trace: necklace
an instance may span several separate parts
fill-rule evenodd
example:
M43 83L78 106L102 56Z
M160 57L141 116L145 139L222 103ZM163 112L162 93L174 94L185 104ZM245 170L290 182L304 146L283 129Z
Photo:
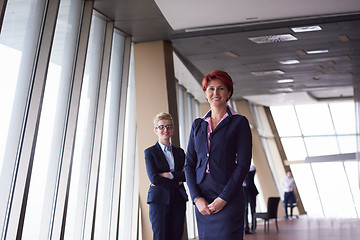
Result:
M216 119L211 118L211 121L213 129L217 126L218 122L219 121L214 120Z
M212 111L211 120L212 129L215 129L217 125L218 125L222 118L223 117L219 117L218 120L216 119L215 115L218 116L224 116L224 115L226 112L226 110L224 114L219 113L221 114L216 114ZM212 114L214 113L214 115Z

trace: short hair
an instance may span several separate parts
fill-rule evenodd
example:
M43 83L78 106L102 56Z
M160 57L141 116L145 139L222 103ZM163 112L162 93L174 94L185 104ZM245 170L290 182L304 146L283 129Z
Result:
M153 120L154 126L156 128L159 121L162 120L170 120L172 123L173 125L173 120L172 116L169 113L161 112L159 113L155 116Z
M229 99L230 99L233 93L233 83L232 79L225 71L219 70L214 70L208 74L203 78L202 83L202 88L204 92L205 92L208 86L208 84L211 80L218 79L226 86L230 93Z

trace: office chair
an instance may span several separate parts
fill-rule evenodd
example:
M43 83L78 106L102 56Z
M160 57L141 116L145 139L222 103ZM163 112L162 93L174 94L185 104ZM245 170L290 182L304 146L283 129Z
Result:
M266 234L266 222L267 224L267 232L269 232L269 220L271 219L275 219L276 227L278 233L279 229L278 231L277 217L278 205L279 205L280 197L270 197L268 198L267 207L267 212L262 212L256 213L253 215L257 218L265 219L264 220L264 230Z

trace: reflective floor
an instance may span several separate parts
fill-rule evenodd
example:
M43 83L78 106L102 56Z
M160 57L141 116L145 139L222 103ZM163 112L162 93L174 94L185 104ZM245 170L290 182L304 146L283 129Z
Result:
M360 219L326 219L310 218L306 216L301 216L292 220L278 219L279 232L276 231L275 220L270 221L270 228L269 233L264 233L264 228L263 221L259 220L256 233L254 234L247 234L244 236L244 240L318 240L351 240L360 239Z

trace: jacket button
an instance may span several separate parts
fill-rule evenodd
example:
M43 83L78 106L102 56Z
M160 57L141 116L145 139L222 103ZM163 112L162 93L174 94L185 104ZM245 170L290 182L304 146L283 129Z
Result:
M207 157L209 157L209 153L208 152Z

